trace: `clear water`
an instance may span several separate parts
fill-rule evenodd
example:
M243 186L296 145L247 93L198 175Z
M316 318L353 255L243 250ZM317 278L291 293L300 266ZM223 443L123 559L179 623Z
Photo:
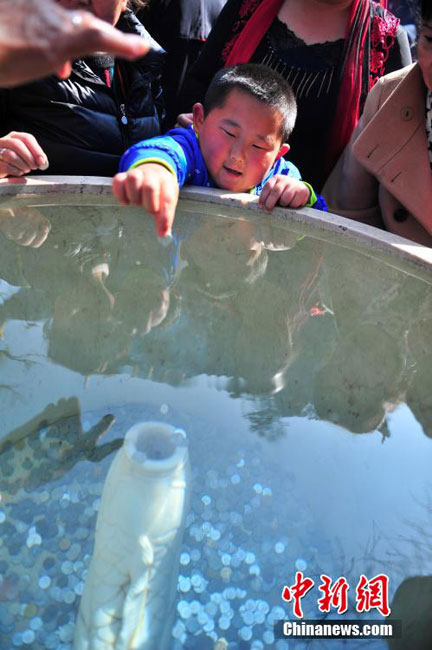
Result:
M186 431L190 472L185 480L188 493L175 547L170 549L174 565L160 583L170 582L175 598L162 603L163 616L146 617L149 641L138 646L148 650L212 649L216 650L332 648L429 648L432 566L431 526L432 522L432 277L407 264L352 248L313 229L298 230L257 215L232 211L221 217L217 208L185 202L177 217L174 241L167 247L156 242L152 221L139 211L116 207L108 198L50 196L3 203L0 214L0 648L73 648L74 627L94 548L96 520L108 471L129 428L138 422L158 421ZM320 574L346 578L350 586L348 619L381 619L380 612L356 613L355 588L361 575L387 574L394 619L403 620L403 639L389 643L384 640L288 640L274 638L276 620L294 620L292 604L281 600L283 586L293 584L297 570L317 583L302 602L305 619L338 618L335 609L326 615L318 610ZM156 499L138 488L130 496L130 510L153 521L164 498L163 483ZM166 459L177 442L152 440L154 458ZM131 528L127 543L139 542ZM118 551L127 564L128 550ZM167 626L172 633L162 642Z

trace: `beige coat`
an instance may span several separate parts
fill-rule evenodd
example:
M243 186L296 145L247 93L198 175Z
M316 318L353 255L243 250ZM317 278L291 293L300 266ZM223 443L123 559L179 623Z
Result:
M322 191L328 202L330 211L372 225L383 227L392 232L425 245L432 246L432 179L425 125L426 90L418 63L383 77L374 87L367 98L363 114L349 144L326 183Z

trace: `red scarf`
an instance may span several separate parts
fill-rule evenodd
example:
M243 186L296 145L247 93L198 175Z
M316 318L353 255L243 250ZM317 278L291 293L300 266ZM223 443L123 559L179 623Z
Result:
M241 63L245 63L249 62L252 56L277 15L284 0L263 0L254 11L252 15L236 40L232 49L224 65L229 66Z
M363 59L366 39L370 25L370 0L353 0L351 7L345 37L345 41L347 45L346 54L338 96L336 110L329 141L326 164L327 172L330 172L349 141L358 121L360 113L360 102L362 86Z
M345 59L334 120L330 138L326 164L329 172L346 146L359 119L364 49L369 28L371 15L370 0L353 0L350 10L345 37L346 46L345 53ZM224 51L226 66L248 62L251 58L280 10L283 0L244 0L239 13L239 21L238 26L243 26L239 34L230 41ZM387 5L387 0L381 0L376 4Z

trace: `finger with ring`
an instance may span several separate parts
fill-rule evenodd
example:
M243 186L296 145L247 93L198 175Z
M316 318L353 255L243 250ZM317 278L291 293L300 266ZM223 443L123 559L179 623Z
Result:
M74 28L80 28L82 25L83 19L80 11L71 11L70 13L71 17L71 21Z

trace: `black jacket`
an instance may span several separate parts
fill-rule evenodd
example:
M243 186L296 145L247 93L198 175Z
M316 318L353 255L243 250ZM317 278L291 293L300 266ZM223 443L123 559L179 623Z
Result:
M117 172L120 157L126 148L140 140L158 135L163 111L160 80L164 52L144 28L132 12L128 11L122 15L116 27L125 32L138 34L151 41L153 49L142 59L132 62L120 60L115 60L115 72L111 88L89 65L90 60L76 60L70 78L63 81L54 76L16 88L1 91L0 135L5 135L11 131L20 131L33 134L48 157L49 163L47 174L61 174L111 176Z

